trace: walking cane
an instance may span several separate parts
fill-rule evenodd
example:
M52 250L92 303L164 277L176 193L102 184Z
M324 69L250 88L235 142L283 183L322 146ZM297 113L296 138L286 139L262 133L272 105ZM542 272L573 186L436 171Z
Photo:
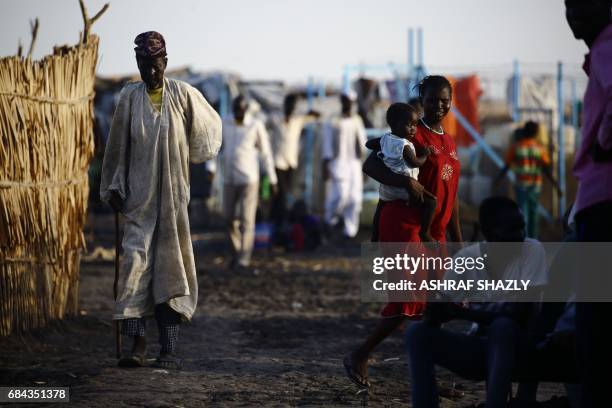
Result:
M113 294L115 302L117 300L119 268L120 244L119 219L119 215L118 211L114 211L115 219L115 271L113 289ZM121 354L121 343L120 324L119 320L115 320L115 330L116 350L116 354L118 360Z

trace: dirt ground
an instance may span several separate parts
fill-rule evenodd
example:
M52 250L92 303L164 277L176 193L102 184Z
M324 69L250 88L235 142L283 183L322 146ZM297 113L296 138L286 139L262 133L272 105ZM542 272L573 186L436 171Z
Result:
M114 353L114 332L110 317L112 303L113 259L82 261L80 292L81 314L33 333L0 339L0 385L31 386L70 386L71 406L88 407L146 406L151 407L237 406L333 406L356 405L379 406L410 405L409 379L401 331L385 341L373 356L369 373L373 385L370 392L361 392L345 377L341 358L369 333L375 324L381 304L362 304L357 271L361 240L367 241L367 231L357 240L303 254L257 253L252 271L236 273L226 270L222 232L193 234L200 288L199 307L195 319L181 328L179 350L185 368L180 373L151 368L117 369ZM441 407L464 407L484 400L483 384L462 380L448 372L441 370L439 378L444 388ZM112 250L112 231L101 229L93 238L89 249L99 246ZM148 357L153 359L158 353L155 322L151 321L146 329L149 343ZM543 384L540 397L564 393L559 384ZM451 396L448 390L453 388L456 395Z

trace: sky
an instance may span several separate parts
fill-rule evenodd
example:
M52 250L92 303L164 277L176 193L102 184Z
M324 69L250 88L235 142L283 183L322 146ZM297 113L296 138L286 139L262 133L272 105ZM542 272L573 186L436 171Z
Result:
M407 63L407 31L409 27L421 27L424 34L424 63L429 67L465 68L510 67L515 58L527 67L535 66L554 69L556 62L561 60L576 70L587 50L585 44L574 39L565 21L563 0L299 0L172 0L112 0L109 8L91 30L101 37L99 74L105 76L136 73L132 42L138 33L150 30L160 31L166 39L170 69L190 65L197 70L230 70L247 79L276 79L297 82L310 78L340 82L344 64L368 64ZM77 0L2 0L0 56L15 54L19 38L27 51L30 39L29 18L40 17L40 27L34 58L50 53L54 44L74 44L83 24ZM90 16L100 9L106 1L86 0Z

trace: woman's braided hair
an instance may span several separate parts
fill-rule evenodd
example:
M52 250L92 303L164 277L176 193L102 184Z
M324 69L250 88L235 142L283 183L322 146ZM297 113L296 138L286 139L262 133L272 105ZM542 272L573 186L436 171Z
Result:
M418 93L420 98L423 98L427 90L439 90L444 88L448 88L452 97L452 86L450 82L446 77L439 75L431 75L423 78L417 85Z

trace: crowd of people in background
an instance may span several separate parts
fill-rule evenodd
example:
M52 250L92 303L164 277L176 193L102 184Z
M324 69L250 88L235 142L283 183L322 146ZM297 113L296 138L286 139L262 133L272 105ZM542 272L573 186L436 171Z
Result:
M354 112L355 93L339 94L339 116L323 122L319 112L311 110L303 114L295 112L300 97L292 92L284 97L283 115L273 115L264 122L249 111L249 99L244 95L237 96L232 102L232 115L223 121L223 144L220 154L223 172L222 192L224 216L231 245L231 258L228 264L229 268L248 268L254 247L256 222L257 217L272 228L270 242L289 249L313 249L326 237L343 237L347 239L355 237L359 228L363 189L363 178L361 168L366 149L366 131L361 117ZM300 183L295 176L299 163L299 154L305 126L316 123L321 129L320 151L322 180L325 184L324 210L321 218L314 216L303 199L295 195L296 185ZM264 209L262 186L264 181L269 187L270 193L268 211ZM206 168L216 167L211 160Z

